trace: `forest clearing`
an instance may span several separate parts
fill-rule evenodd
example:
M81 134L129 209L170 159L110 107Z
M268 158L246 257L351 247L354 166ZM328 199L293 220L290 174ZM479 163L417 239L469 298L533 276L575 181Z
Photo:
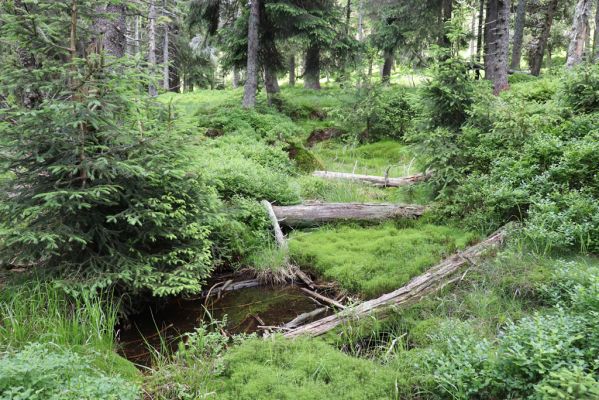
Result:
M0 400L346 399L599 399L599 1L593 0L129 0L5 0L0 3Z

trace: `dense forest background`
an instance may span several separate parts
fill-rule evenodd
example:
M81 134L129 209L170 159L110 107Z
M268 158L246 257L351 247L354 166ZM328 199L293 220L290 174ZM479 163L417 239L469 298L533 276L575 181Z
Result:
M0 399L135 399L268 398L599 399L599 45L599 0L252 0L247 2L232 0L3 0L0 9Z

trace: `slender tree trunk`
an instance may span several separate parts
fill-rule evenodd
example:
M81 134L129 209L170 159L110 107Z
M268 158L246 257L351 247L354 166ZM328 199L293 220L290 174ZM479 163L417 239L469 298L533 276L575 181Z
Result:
M498 0L487 0L486 5L486 17L484 39L485 42L484 47L484 57L485 79L493 81L494 80L495 66L495 58L497 51L496 33L498 14Z
M547 7L543 24L539 36L533 39L530 49L529 56L529 62L531 74L535 76L539 76L541 69L544 55L547 45L556 11L559 4L559 0L551 0Z
M442 0L441 11L441 21L443 26L441 30L442 34L439 40L439 44L444 47L450 47L451 45L450 41L446 34L445 24L451 20L453 9L453 0Z
M148 31L148 61L150 68L152 74L156 72L157 61L156 60L156 30L155 26L156 20L156 13L155 0L150 0L149 5L149 11L148 18L149 22ZM149 95L153 97L157 95L157 90L155 85L152 82L149 86Z
M296 65L295 54L292 54L289 58L289 85L290 87L294 87L296 82Z
M470 30L471 36L469 48L470 48L470 57L473 61L476 53L476 23L477 15L476 11L472 14Z
M494 87L494 94L497 95L501 92L509 89L508 76L509 54L509 35L510 13L510 0L498 0L498 14L496 38L497 42L497 53L495 62Z
M304 76L304 88L319 90L321 88L320 83L320 47L317 43L312 43L308 48L306 54Z
M517 8L515 23L514 35L512 47L512 55L511 64L510 68L514 70L520 70L521 59L522 51L522 47L526 14L526 0L519 0Z
M384 55L384 64L382 69L381 82L387 84L390 82L390 78L393 65L394 61L394 53L393 51L385 50Z
M585 42L589 33L588 31L589 23L589 17L591 13L591 0L579 0L576 7L570 36L571 40L568 49L566 67L571 68L580 63L582 60Z
M248 26L248 40L247 63L247 76L244 88L244 96L242 104L244 108L251 108L255 107L258 82L258 61L259 39L260 4L260 0L250 0L250 12Z
M480 0L479 4L478 23L477 48L477 63L482 65L483 61L483 40L485 32L484 29L484 22L485 2L484 0ZM476 78L480 80L480 67L477 66L476 71Z
M100 16L95 19L92 28L98 38L101 38L102 42L101 44L106 54L119 58L125 56L126 46L126 22L125 17L126 5L100 5L95 8L96 14Z
M264 67L264 82L266 91L269 96L274 95L280 92L280 89L277 78L276 73L270 66L266 65Z
M238 68L234 66L233 68L232 75L232 88L237 89L239 86L240 77Z
M364 15L363 7L364 9L363 4L364 0L360 0L359 4L358 19L358 39L359 41L363 41L364 37L363 24L363 13Z
M170 74L169 62L170 64L169 55L169 27L167 23L165 23L164 31L163 52L163 87L167 92L170 88L170 79L169 72Z
M345 29L346 35L349 35L350 26L351 16L351 0L347 0L346 7L346 14Z
M599 0L597 0L595 17L594 24L594 36L593 45L592 58L593 58L597 61L599 61Z
M508 63L509 41L509 23L510 7L509 0L489 0L487 7L487 28L486 37L485 78L493 81L494 91L496 95L509 88L508 81Z
M134 27L134 54L136 55L140 53L140 16L136 14L135 18Z

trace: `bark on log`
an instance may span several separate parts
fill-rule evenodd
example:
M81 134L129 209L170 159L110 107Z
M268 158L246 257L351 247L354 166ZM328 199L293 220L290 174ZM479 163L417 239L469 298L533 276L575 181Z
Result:
M372 221L378 221L400 217L407 218L413 218L420 217L425 211L427 207L416 205L388 204L382 203L378 204L362 203L308 203L295 206L274 206L273 209L280 224L290 227L303 226L310 226L343 220Z
M360 181L372 184L376 186L385 187L398 187L410 185L425 181L431 177L431 173L421 173L410 176L395 178L390 178L382 176L363 175L357 174L336 172L320 171L314 171L312 176L320 177L326 179L343 179Z
M322 307L313 311L304 313L298 316L278 329L290 330L296 328L306 322L312 320L321 314L325 313L329 308L327 307Z
M347 308L336 315L323 318L285 333L286 337L292 338L304 335L319 336L324 334L344 323L364 318L376 312L382 312L392 307L397 307L412 303L429 294L439 290L448 284L460 279L456 274L465 264L473 264L485 254L490 249L496 248L502 244L508 230L505 226L483 241L446 259L423 274L414 278L406 285L392 292L375 299L364 302L354 307Z

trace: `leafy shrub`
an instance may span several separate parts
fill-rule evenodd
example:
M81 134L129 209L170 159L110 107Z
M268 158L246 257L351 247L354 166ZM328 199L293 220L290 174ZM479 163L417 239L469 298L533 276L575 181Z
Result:
M535 393L534 398L546 400L550 399L579 400L590 400L599 398L599 382L593 374L586 372L581 367L575 367L571 369L564 368L550 373L548 377L535 386Z
M563 81L561 93L563 99L566 104L572 108L575 112L588 113L599 111L599 65L595 64L583 64L567 74Z
M468 112L473 102L473 97L474 85L470 78L466 64L459 60L452 58L440 63L436 68L432 79L424 88L422 92L422 99L426 108L429 123L432 128L442 128L457 129L466 121Z
M0 399L5 400L21 399L38 400L85 400L106 399L117 400L140 399L140 388L118 376L107 375L93 366L94 362L92 356L80 355L68 350L60 350L53 346L33 343L19 351L0 354Z
M382 139L401 139L411 127L413 118L415 117L416 113L412 105L413 99L404 91L395 88L391 89L383 87L378 87L368 91L357 103L353 105L351 110L345 110L344 120L350 131L355 131L358 127L362 131L358 132L360 141L369 142L378 141Z
M520 78L516 84L510 87L510 91L504 93L504 97L514 97L524 99L528 101L533 101L542 103L550 101L556 94L559 86L557 81L553 78L538 78L523 80ZM513 74L510 78L514 76Z

